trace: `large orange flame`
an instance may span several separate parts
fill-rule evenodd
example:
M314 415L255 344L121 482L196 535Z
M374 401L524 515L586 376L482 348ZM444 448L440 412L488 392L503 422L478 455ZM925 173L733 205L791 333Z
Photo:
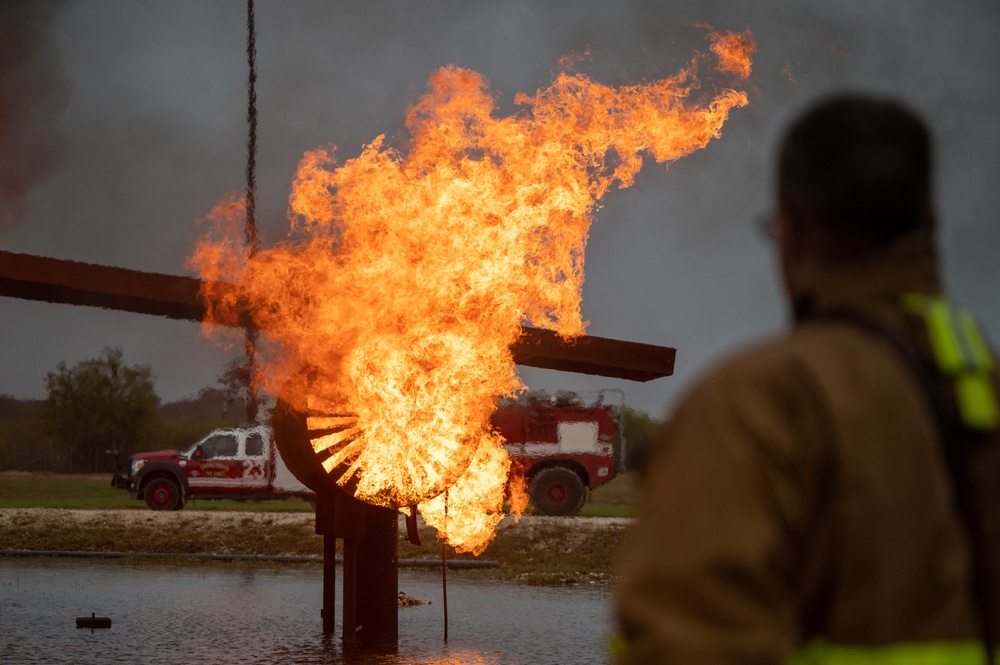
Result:
M205 279L237 284L236 291L207 288L211 320L233 320L244 307L272 344L263 353L262 382L293 406L313 415L315 429L337 425L337 432L313 441L315 449L331 456L324 463L363 500L386 506L419 505L424 518L460 551L482 552L503 514L504 489L510 462L488 420L498 399L521 391L510 350L524 324L551 328L567 338L584 333L580 307L585 247L593 210L612 186L630 186L646 154L662 164L680 158L718 137L731 109L748 104L746 93L727 88L699 102L696 59L677 75L650 83L613 88L577 73L561 72L549 87L515 98L525 111L499 118L485 77L451 65L432 73L425 94L407 111L406 125L413 140L407 152L388 146L380 135L357 156L337 167L332 147L308 152L300 163L290 199L291 240L250 257L225 223L198 245L191 261ZM710 34L721 70L747 77L754 44L749 34ZM218 212L233 212L231 200Z

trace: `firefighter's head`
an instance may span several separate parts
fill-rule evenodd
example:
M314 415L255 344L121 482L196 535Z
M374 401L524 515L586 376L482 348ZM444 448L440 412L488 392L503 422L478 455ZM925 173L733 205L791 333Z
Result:
M927 125L913 112L894 100L860 96L837 96L814 105L789 128L780 149L777 168L777 212L774 229L780 249L785 280L793 297L810 283L816 272L832 265L862 260L904 236L920 230L932 231L935 223L932 202L932 147Z

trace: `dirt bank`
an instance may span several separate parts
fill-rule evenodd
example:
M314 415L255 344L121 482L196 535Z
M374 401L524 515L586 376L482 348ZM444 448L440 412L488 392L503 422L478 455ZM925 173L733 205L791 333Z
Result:
M314 534L314 517L309 513L194 511L156 512L144 510L81 510L32 508L28 509L0 509L0 550L36 550L191 554L292 555L322 555L322 539ZM526 516L520 519L506 518L498 529L497 536L480 558L499 560L501 568L476 574L536 584L606 583L612 576L615 552L630 519L586 517L563 518ZM442 553L432 528L421 527L422 548L408 543L401 523L400 558L437 558ZM472 558L451 551L448 558Z

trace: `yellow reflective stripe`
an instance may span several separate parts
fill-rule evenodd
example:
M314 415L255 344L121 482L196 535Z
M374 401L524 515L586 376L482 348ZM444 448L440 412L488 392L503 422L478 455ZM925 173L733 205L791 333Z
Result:
M1000 425L1000 402L997 398L993 373L995 369L995 363L971 314L963 309L958 315L958 325L960 333L971 356L974 372L960 376L957 381L956 389L963 420L970 428L985 430L992 429Z
M984 649L981 643L973 641L963 642L928 642L895 644L877 647L869 647L833 645L817 639L787 661L784 665L988 665Z
M995 362L971 314L966 310L961 310L958 319L959 327L973 358L976 368L991 372L995 370Z
M920 315L925 321L935 359L941 371L955 378L955 394L960 416L965 426L975 430L989 430L1000 426L1000 401L997 396L994 377L995 362L971 314L965 310L954 311L945 299L932 297L917 293L910 293L903 296L904 308Z
M957 339L953 336L949 320L947 305L942 299L919 293L908 293L903 296L904 307L912 313L918 315L924 320L935 359L940 369L952 375L962 369L962 354Z
M607 652L617 661L624 659L628 652L628 643L624 635L620 632L616 632L609 637L606 643Z
M944 372L955 375L967 368L966 358L952 324L950 307L943 300L933 299L928 302L924 311L924 316L928 326L928 331L938 365Z
M998 407L996 391L991 375L986 373L962 374L956 378L956 394L961 417L966 426L978 430L990 430L1000 425L1000 407Z

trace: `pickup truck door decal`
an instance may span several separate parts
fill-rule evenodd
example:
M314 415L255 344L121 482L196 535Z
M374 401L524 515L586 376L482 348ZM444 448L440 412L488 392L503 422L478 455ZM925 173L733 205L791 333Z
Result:
M235 492L262 491L266 489L268 480L265 471L265 463L264 446L259 434L252 435L245 440L233 434L228 433L212 435L199 445L200 455L196 455L185 467L189 485L203 491Z

